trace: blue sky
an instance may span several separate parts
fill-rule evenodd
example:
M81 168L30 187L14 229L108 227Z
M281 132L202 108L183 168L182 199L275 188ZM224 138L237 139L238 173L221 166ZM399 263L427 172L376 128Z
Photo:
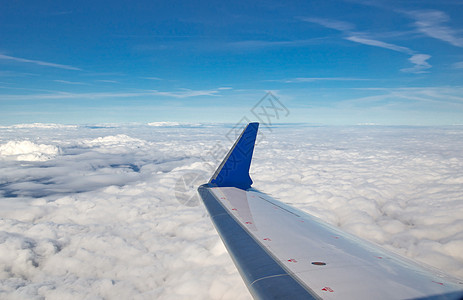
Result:
M366 0L324 1L149 1L1 1L0 9L0 125L37 122L81 124L94 123L175 121L180 122L235 122L244 117L254 119L251 109L270 90L290 112L273 121L325 124L442 125L463 124L463 2L458 0L426 1Z

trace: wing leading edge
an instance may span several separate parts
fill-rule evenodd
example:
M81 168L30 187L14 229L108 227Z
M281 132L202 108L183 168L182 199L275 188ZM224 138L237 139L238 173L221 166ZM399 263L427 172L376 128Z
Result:
M244 130L209 182L199 187L199 193L219 234L249 290L255 299L463 299L463 283L452 277L389 252L375 245L344 232L323 222L316 218L282 203L251 187L252 181L249 175L249 170L259 123L250 123Z

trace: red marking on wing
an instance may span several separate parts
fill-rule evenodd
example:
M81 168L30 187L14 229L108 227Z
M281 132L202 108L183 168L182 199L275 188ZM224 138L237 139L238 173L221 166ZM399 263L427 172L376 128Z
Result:
M237 211L237 209L236 208L232 208L232 210Z
M289 259L288 262L292 262L296 263L297 261L294 259Z
M245 222L245 224L252 224L252 222Z
M440 282L432 281L433 282L440 285L444 285L444 284Z
M329 287L325 287L321 290L323 291L334 292L334 290Z
M265 238L262 240L271 241L271 239L269 238Z

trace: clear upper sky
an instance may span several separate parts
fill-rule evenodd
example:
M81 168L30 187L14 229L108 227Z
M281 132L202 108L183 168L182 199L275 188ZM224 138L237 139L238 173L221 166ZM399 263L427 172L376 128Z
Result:
M244 117L255 120L250 110L268 91L272 91L289 111L278 121L330 124L353 124L366 123L404 125L463 124L463 0L398 0L250 1L119 1L69 1L5 1L0 1L0 125L37 122L68 123L146 122L165 121L190 122L235 122Z

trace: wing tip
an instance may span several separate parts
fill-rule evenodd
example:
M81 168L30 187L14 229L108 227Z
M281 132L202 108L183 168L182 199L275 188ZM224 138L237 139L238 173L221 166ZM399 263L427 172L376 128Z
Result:
M249 175L249 171L258 130L259 124L258 122L250 122L244 129L230 150L209 181L209 184L221 187L235 187L243 189L247 189L250 188L253 182Z

